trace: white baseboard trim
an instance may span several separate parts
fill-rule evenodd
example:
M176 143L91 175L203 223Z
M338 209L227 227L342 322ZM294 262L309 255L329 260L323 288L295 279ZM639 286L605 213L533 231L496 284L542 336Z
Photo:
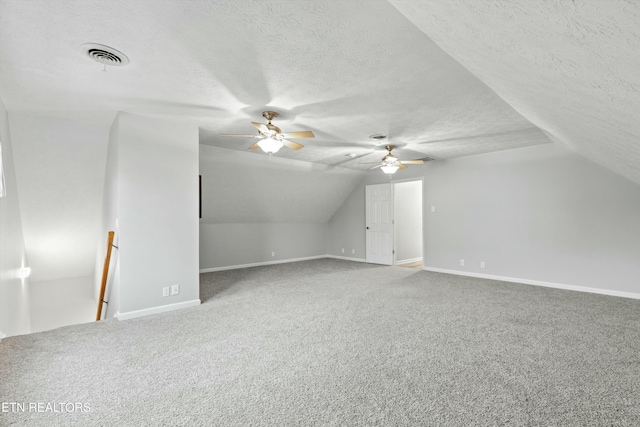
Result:
M422 256L417 258L402 260L396 260L396 265L408 264L411 263L421 261L423 260Z
M331 255L326 255L325 258L337 259L342 260L357 262L366 262L366 259L360 258L347 257L343 256Z
M193 300L187 301L171 304L153 307L144 309L121 313L117 313L113 316L119 320L126 320L145 316L153 314L157 314L186 308L200 305L201 303L200 299Z
M592 293L620 297L635 299L640 299L640 293L635 293L620 291L605 289L555 283L536 280L515 278L463 271L438 268L425 266L423 270L457 275L489 279L494 280L546 287L574 291Z
M244 264L235 265L209 268L199 269L200 273L204 273L245 268L260 266L279 264L295 262L317 259L326 258L326 255L318 255L315 256L287 259Z

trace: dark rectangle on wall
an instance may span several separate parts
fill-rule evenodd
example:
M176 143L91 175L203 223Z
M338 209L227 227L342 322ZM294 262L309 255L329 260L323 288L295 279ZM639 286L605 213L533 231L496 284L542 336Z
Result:
M201 175L199 175L199 218L202 218L202 192L201 179Z

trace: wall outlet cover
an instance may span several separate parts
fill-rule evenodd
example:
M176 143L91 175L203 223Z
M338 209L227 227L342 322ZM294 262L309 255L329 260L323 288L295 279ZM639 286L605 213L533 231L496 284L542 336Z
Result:
M177 284L175 284L171 286L171 295L178 295L179 293L179 285Z

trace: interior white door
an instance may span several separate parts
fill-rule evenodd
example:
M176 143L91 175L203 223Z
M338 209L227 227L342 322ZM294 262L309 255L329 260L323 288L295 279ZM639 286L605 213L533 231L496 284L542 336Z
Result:
M366 237L366 262L371 263L389 265L393 265L394 261L393 244L394 240L393 209L393 187L391 183L386 184L368 185L365 188L365 202L366 206L365 213Z

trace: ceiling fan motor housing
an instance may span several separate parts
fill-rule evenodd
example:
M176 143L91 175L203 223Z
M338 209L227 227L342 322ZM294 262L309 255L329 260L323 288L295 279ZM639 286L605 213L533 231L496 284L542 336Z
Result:
M264 111L262 114L264 118L266 118L269 122L274 118L278 116L278 113L273 111Z
M279 134L281 134L282 133L280 128L270 123L269 123L265 125L269 130L272 135Z

